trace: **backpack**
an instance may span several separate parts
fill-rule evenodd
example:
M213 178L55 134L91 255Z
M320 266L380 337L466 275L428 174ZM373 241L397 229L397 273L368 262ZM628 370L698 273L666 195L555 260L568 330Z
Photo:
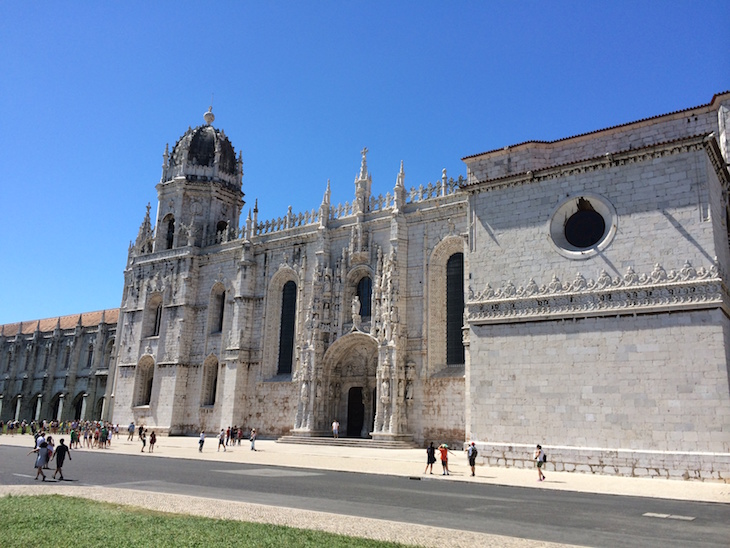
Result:
M547 462L547 457L546 453L543 452L542 460L543 462Z
M477 457L478 453L476 446L471 446L471 458L475 459Z

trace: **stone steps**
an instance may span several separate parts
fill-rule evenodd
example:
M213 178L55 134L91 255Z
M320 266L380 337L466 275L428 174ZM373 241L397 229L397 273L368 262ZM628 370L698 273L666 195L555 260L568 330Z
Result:
M276 440L277 443L342 447L374 448L383 449L409 449L420 448L420 446L414 442L410 441L388 440L379 440L359 438L353 438L313 437L287 435L281 437Z

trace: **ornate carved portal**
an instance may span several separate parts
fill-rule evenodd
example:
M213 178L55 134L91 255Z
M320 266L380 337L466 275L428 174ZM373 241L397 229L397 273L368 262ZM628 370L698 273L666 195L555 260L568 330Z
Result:
M357 331L341 338L329 348L325 354L321 365L314 364L314 352L309 353L310 359L303 359L303 370L299 380L299 398L294 433L301 435L328 435L331 431L331 423L336 419L341 423L341 435L349 437L368 437L373 429L375 418L376 374L378 362L378 348L377 341L369 335Z

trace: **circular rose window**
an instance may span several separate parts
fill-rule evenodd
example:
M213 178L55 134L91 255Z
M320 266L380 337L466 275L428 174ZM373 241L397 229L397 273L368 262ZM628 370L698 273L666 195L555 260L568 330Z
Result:
M567 199L557 207L550 220L550 234L552 242L560 254L569 258L578 259L588 258L596 254L610 243L616 231L616 216L615 209L605 198L591 194L584 194Z

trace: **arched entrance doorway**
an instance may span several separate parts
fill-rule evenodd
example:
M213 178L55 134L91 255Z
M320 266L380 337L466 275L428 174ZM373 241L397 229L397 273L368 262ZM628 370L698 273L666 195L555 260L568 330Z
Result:
M347 419L346 428L344 435L348 437L369 437L369 433L373 432L376 408L376 389L373 389L372 398L363 398L363 387L351 387L348 392L347 405ZM367 415L371 420L366 424L365 402L369 399L372 407Z
M329 425L335 418L341 423L341 435L348 437L368 437L373 430L375 415L375 394L378 348L377 341L369 335L361 332L354 332L342 337L329 348L324 357L327 387L328 400L323 403L323 422Z

